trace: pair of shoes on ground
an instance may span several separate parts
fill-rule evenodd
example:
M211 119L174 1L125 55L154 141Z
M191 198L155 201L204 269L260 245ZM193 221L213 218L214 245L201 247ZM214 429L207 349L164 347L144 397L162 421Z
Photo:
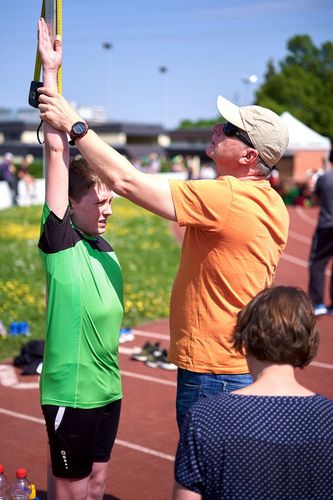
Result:
M333 317L333 306L329 307L328 307L324 304L318 304L314 306L314 312L315 316L328 315L332 315Z
M132 359L145 362L146 365L152 368L162 368L168 370L177 370L177 366L172 363L168 361L168 354L166 349L162 349L159 342L152 344L150 342L146 342L140 351L132 354Z

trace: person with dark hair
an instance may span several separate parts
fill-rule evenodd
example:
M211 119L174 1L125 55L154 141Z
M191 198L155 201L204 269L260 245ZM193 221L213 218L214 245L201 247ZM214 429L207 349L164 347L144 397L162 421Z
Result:
M76 146L96 173L112 187L113 191L152 212L186 227L179 268L172 290L170 308L170 339L169 360L178 367L177 392L177 422L180 429L188 408L200 397L243 387L252 382L244 356L234 350L231 339L237 312L258 292L271 284L281 255L285 247L289 224L289 215L281 197L270 185L268 177L288 146L288 130L282 119L269 109L258 106L239 107L219 95L216 107L227 122L214 125L211 141L206 148L206 155L214 161L218 175L217 179L182 181L140 172L124 157L102 140L64 99L46 85L40 89L39 105L40 117L70 135Z
M0 180L6 181L9 188L10 193L11 197L11 201L13 205L17 205L18 189L17 169L13 163L13 153L7 152L4 156L3 161L0 165Z
M43 211L39 248L46 274L48 299L45 349L40 384L40 398L48 435L53 475L52 498L59 500L73 500L86 498L103 499L107 469L119 422L122 392L118 358L119 331L123 315L123 288L121 268L112 247L101 235L105 232L107 221L111 214L112 190L95 173L84 158L76 157L69 162L69 149L66 135L45 122L46 196ZM56 76L61 60L61 45L57 39L53 48L46 23L39 22L39 51L43 67L44 84L57 89Z
M175 464L175 477L174 500L193 500L203 498L207 500L228 499L264 500L271 499L327 500L332 497L333 485L333 402L299 384L295 377L295 368L305 368L316 355L319 342L319 335L311 301L300 288L277 286L265 290L258 294L238 315L234 333L234 345L237 352L246 352L247 362L255 383L228 394L214 396L200 400L189 410L182 429Z
M24 183L26 188L26 192L29 197L31 202L36 199L36 182L34 176L29 172L29 168L32 163L34 159L33 155L27 153L23 158L20 166L17 173L17 177Z
M333 171L331 168L318 178L314 190L314 196L319 203L320 209L317 226L313 236L309 262L309 294L312 300L316 316L328 314L333 316L333 272L331 272L329 293L330 297L330 301L329 305L325 305L324 300L325 276L325 271L329 263L333 258Z

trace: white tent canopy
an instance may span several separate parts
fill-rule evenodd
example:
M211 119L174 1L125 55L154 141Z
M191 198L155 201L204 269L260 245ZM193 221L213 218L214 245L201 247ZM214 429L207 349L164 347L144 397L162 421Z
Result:
M288 112L281 113L281 117L287 126L289 131L289 145L286 153L300 150L313 150L330 151L331 147L330 139L321 135L310 128L297 119Z

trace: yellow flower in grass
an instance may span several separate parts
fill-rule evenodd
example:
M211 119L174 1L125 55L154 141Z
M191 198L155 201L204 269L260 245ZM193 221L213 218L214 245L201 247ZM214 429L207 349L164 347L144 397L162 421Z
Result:
M37 296L35 292L27 283L22 283L18 280L0 280L0 294L1 312L5 312L11 316L15 315L18 309L24 307L28 304L30 306L35 307L38 312L43 312L45 308L45 297Z
M1 227L0 234L1 238L9 241L14 239L19 240L26 240L37 239L39 235L39 231L40 229L38 224L34 225L27 225L11 222L6 225Z

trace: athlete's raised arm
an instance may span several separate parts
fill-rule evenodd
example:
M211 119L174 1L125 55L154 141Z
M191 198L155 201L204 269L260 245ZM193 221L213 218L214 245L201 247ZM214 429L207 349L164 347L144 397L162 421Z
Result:
M46 193L45 198L48 205L53 212L60 218L62 218L68 205L68 178L69 148L66 134L52 127L50 123L44 122L44 129L45 150L46 162ZM44 85L53 91L57 92L57 73L62 61L62 44L60 39L56 39L53 45L50 37L48 27L44 19L40 19L38 23L38 47L43 69L43 77Z

